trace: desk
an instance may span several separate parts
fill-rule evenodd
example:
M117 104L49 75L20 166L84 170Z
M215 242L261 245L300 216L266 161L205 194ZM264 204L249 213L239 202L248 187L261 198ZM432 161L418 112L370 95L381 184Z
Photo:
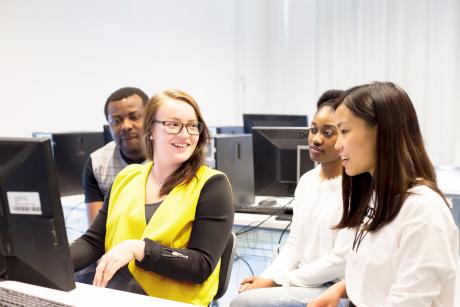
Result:
M68 292L51 289L23 283L14 281L0 281L1 287L22 292L31 295L39 297L74 306L137 306L135 307L144 306L178 307L193 306L193 305L142 295L110 289L97 287L91 285L76 283L76 289Z
M244 226L250 228L248 227L254 226L261 223L260 228L267 228L280 230L284 230L288 225L291 221L281 220L277 220L275 216L266 215L262 214L240 213L235 213L234 220L234 225Z

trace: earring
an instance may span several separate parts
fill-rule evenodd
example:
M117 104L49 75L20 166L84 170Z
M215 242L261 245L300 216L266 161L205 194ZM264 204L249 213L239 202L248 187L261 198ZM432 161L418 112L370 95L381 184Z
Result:
M153 136L151 134L149 137L150 140L153 140Z

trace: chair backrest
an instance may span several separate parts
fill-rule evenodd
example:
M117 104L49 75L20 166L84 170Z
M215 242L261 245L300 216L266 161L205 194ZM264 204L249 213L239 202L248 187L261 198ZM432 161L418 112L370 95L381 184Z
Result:
M236 235L232 232L229 237L226 247L221 257L221 262L219 274L219 281L217 293L214 297L214 301L222 297L225 293L228 287L232 270L234 259L236 247Z

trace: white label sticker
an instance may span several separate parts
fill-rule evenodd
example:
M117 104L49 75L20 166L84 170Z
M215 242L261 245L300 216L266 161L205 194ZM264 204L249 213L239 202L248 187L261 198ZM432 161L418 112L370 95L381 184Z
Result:
M15 192L8 191L7 196L10 214L27 214L40 215L42 214L39 193L37 192Z

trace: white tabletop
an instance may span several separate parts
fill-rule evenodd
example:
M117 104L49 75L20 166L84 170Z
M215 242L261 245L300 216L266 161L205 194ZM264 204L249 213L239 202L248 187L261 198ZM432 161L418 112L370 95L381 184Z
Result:
M284 220L277 220L276 216L272 216L263 214L241 213L236 212L234 219L234 225L245 226L253 226L257 225L262 222L259 227L264 228L278 229L282 230L286 228L290 221ZM293 198L291 197L276 197L277 203L273 208L278 208L289 207L293 204L289 202L291 202ZM248 207L256 207L259 201L267 197L264 196L256 196L254 204Z
M66 292L37 286L19 282L9 281L0 281L0 287L11 289L50 300L74 306L137 306L135 307L146 306L178 307L185 306L195 306L193 305L142 295L110 289L97 287L90 285L80 283L76 283L76 289Z

